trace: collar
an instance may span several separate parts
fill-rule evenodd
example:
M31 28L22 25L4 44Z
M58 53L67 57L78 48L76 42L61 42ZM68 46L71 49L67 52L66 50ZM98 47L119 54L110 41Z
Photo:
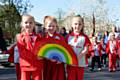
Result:
M49 32L48 34L47 32L45 37L48 38L55 38L56 34L56 32L52 34L54 35L50 36Z

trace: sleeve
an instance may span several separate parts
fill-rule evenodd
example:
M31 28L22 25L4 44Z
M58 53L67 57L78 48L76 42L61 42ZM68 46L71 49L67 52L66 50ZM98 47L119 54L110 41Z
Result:
M21 51L24 52L23 50L25 50L25 44L24 37L21 35L20 35L16 37L17 41L17 43L19 54L21 54Z
M16 45L14 48L14 63L19 63L19 56L18 47Z
M14 45L8 49L8 52L10 56L9 55L8 61L10 62L14 62L14 48L16 44Z
M83 46L90 46L91 44L90 40L89 40L88 36L85 35L86 40L85 41L85 45Z

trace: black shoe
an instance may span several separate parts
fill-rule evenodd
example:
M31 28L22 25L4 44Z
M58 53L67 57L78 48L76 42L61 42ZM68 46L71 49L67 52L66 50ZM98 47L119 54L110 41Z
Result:
M95 70L91 68L90 71L94 72L93 71Z

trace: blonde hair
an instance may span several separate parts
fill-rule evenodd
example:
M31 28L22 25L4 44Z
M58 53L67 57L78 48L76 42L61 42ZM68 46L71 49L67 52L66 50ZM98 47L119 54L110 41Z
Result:
M81 15L75 15L77 16L73 16L72 21L75 19L80 20L78 21L82 22L83 26L81 30L81 32L84 32L84 21L83 17L79 16Z
M25 14L21 16L21 25L20 23L21 28L21 32L24 32L24 27L23 29L22 23L25 17L29 17L27 18L32 19L34 24L35 24L35 20L35 19L32 15L28 14ZM35 25L34 26L33 32L35 32Z
M57 19L55 17L51 16L45 16L44 19L44 27L47 25L48 21L52 21L56 23L57 25Z
M110 35L110 40L113 38L111 37L116 35L114 34L116 33L112 32L108 35ZM115 38L115 37L114 36L114 38Z
M35 23L35 21L34 17L28 14L24 14L23 16L22 14L21 21L22 21L24 17L28 17L34 21Z

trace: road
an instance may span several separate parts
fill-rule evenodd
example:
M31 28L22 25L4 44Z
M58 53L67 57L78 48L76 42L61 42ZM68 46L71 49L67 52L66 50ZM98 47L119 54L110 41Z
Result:
M97 70L93 72L89 71L88 67L87 69L86 67L85 72L84 80L120 80L120 71L112 72L110 72L106 69L108 68L106 68L101 71L97 71ZM15 68L13 67L4 67L0 66L0 80L16 80Z
M13 66L9 67L6 67L0 66L0 80L16 80L16 76L15 69Z

